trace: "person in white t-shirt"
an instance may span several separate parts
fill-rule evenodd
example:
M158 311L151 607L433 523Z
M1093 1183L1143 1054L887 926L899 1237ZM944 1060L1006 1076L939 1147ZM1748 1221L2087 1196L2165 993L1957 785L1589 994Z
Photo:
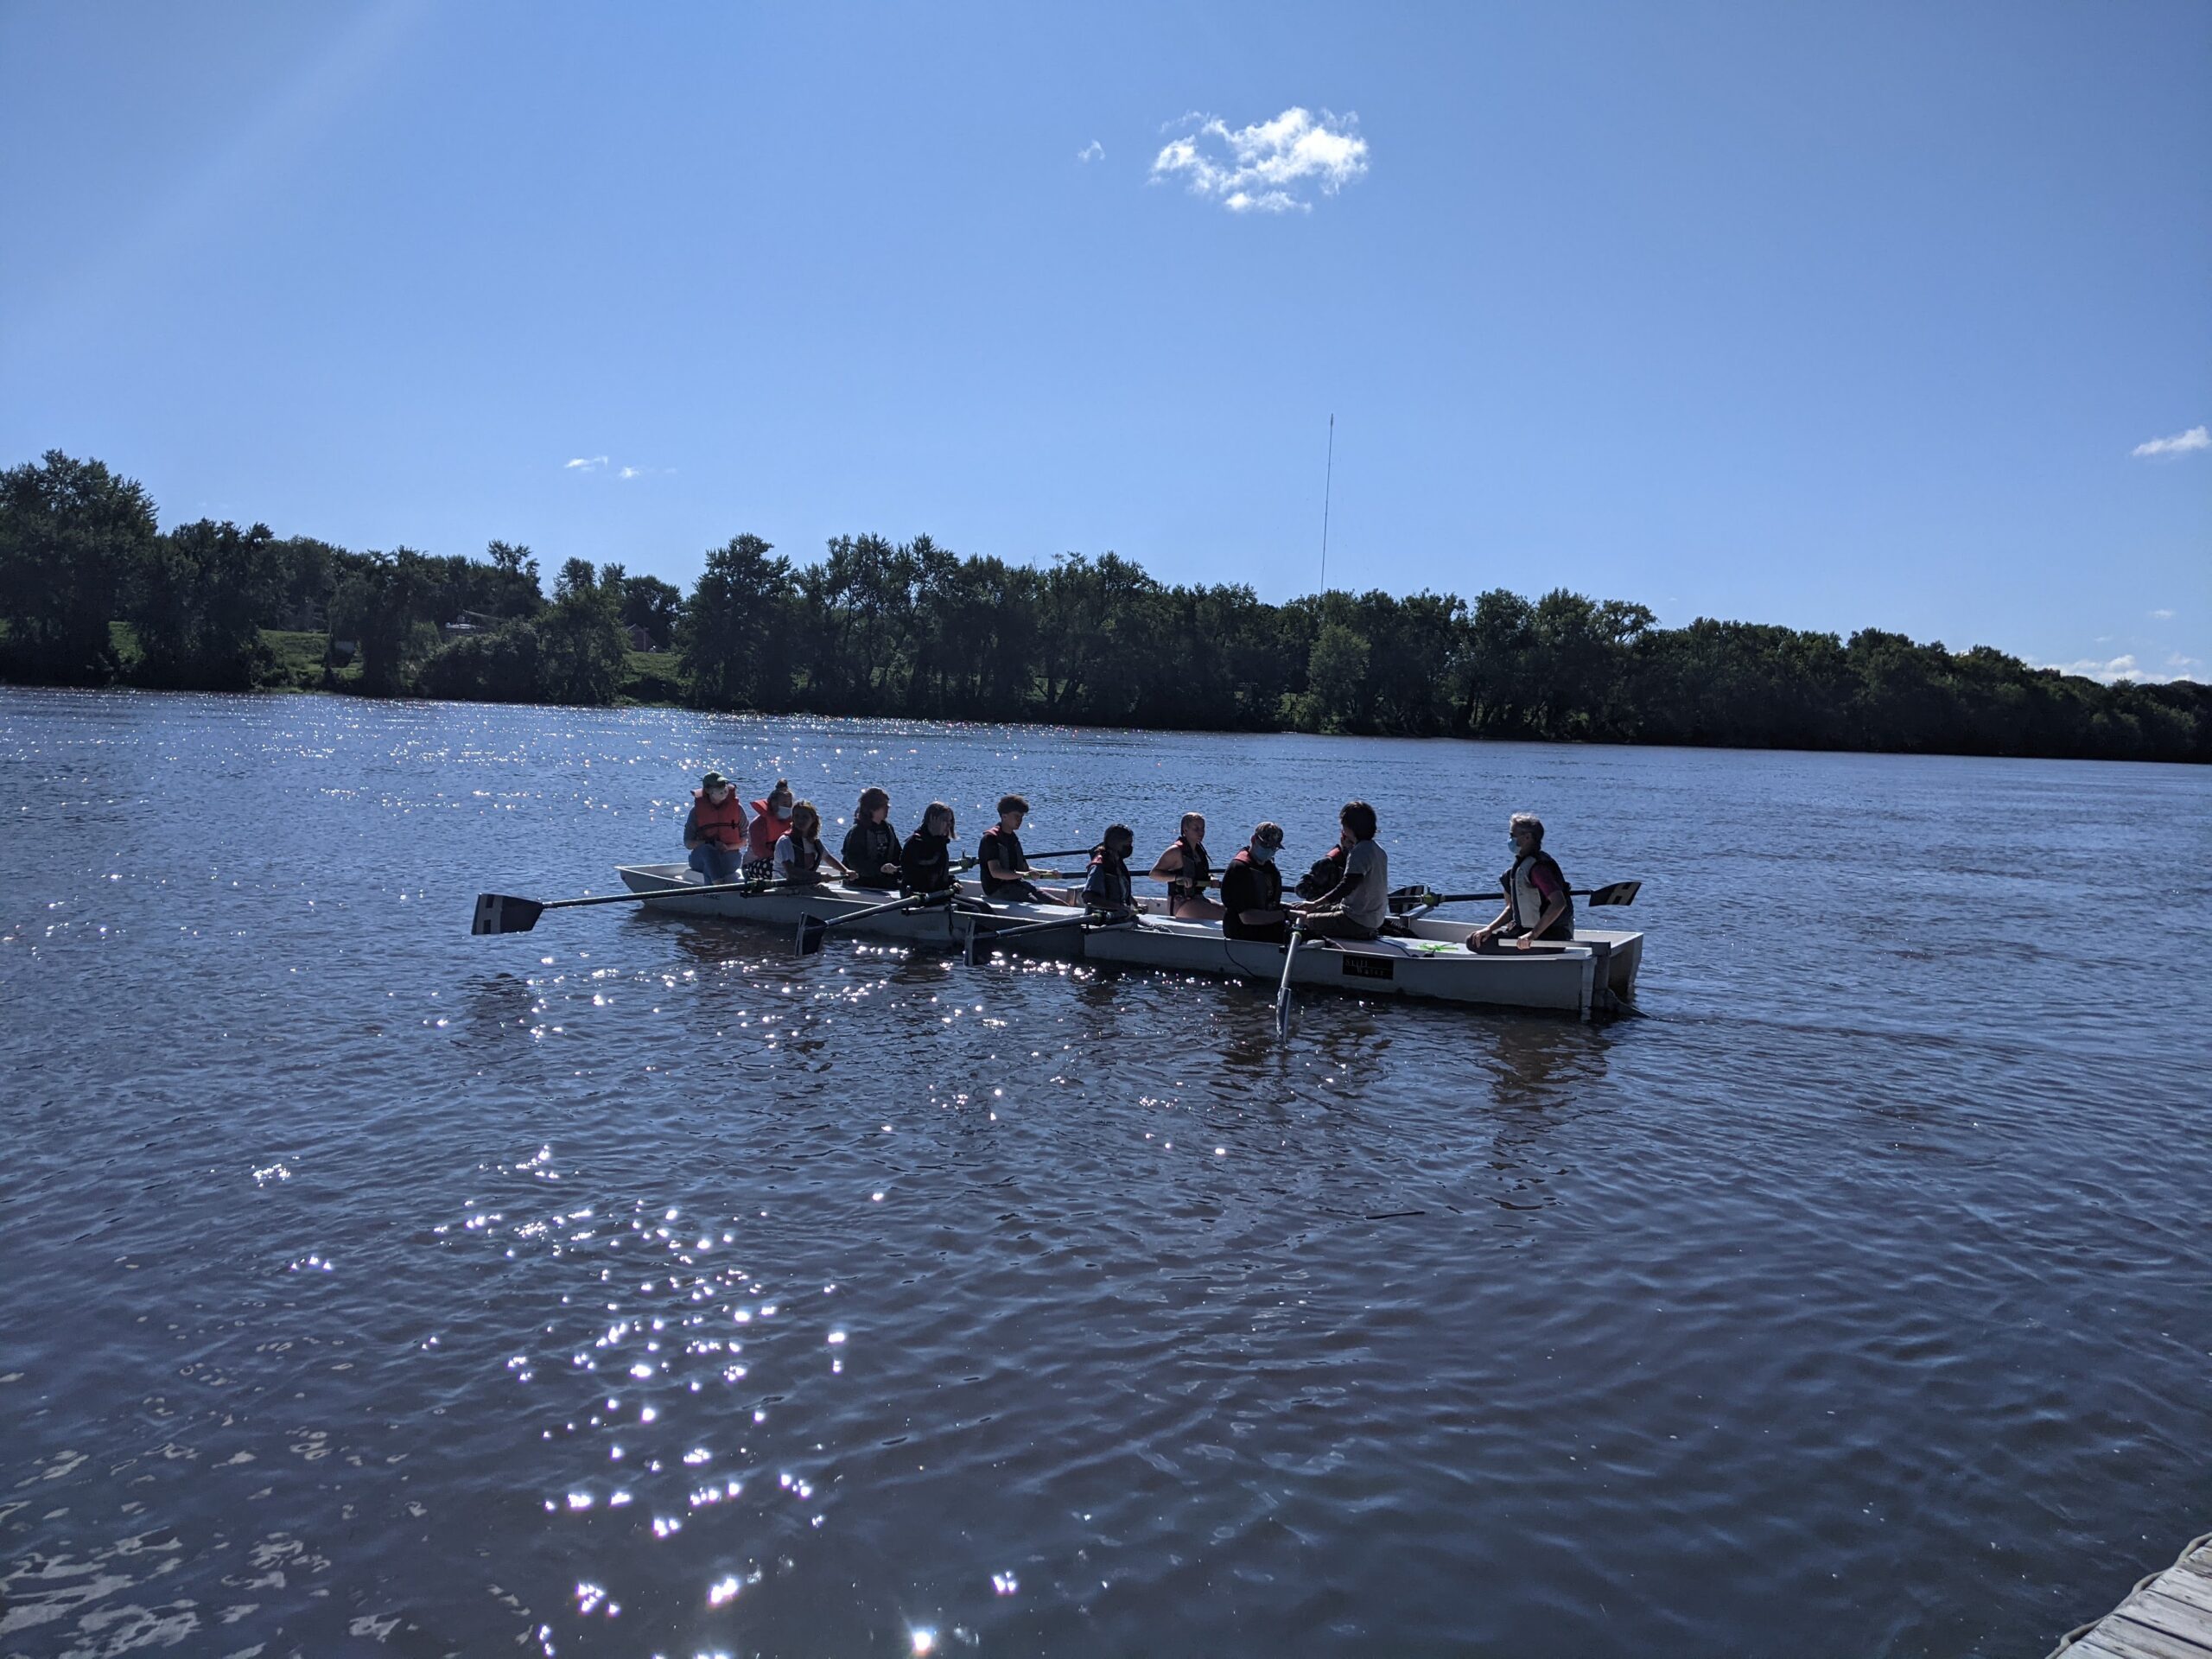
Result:
M1376 938L1389 913L1387 855L1375 838L1377 826L1374 808L1363 800L1348 802L1340 812L1341 843L1345 849L1343 873L1336 885L1304 912L1300 929L1308 936L1359 940Z

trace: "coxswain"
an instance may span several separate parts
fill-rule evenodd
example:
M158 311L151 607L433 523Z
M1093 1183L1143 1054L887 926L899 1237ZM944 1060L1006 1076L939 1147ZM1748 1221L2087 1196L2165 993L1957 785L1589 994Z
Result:
M1516 813L1510 820L1509 836L1515 863L1501 878L1506 906L1497 918L1466 939L1467 949L1480 951L1501 937L1516 938L1518 949L1526 950L1537 941L1572 941L1575 919L1568 881L1556 861L1542 848L1544 825L1534 814Z

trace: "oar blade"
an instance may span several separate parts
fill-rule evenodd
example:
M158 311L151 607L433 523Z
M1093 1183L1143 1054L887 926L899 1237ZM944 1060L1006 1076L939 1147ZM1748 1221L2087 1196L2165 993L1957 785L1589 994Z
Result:
M1594 890L1589 894L1588 902L1592 906L1625 906L1632 904L1640 888L1640 880L1627 880L1611 883Z
M486 893L479 895L471 928L472 936L493 935L531 931L545 907L542 903L525 898Z
M822 918L803 913L798 924L795 943L797 955L806 957L820 954L827 925Z

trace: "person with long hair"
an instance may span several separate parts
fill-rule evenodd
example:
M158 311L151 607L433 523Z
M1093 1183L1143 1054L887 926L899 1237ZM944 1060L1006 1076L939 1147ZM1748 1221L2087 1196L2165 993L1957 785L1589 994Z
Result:
M772 855L773 878L779 882L817 884L823 880L822 867L826 864L841 877L848 877L851 873L841 861L828 853L820 838L821 823L818 810L810 800L795 802L786 833L776 840Z
M900 837L887 819L891 798L885 790L872 785L861 792L852 824L844 836L840 858L849 871L845 881L847 886L889 890L898 887L901 875Z

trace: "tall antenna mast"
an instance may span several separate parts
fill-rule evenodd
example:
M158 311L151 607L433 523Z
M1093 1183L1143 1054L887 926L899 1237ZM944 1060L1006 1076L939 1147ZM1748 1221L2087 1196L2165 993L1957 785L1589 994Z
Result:
M1321 546L1321 579L1320 592L1325 595L1327 591L1325 576L1328 536L1330 495L1332 484L1333 442L1333 412L1329 416L1327 461L1325 474L1325 504L1323 532Z

